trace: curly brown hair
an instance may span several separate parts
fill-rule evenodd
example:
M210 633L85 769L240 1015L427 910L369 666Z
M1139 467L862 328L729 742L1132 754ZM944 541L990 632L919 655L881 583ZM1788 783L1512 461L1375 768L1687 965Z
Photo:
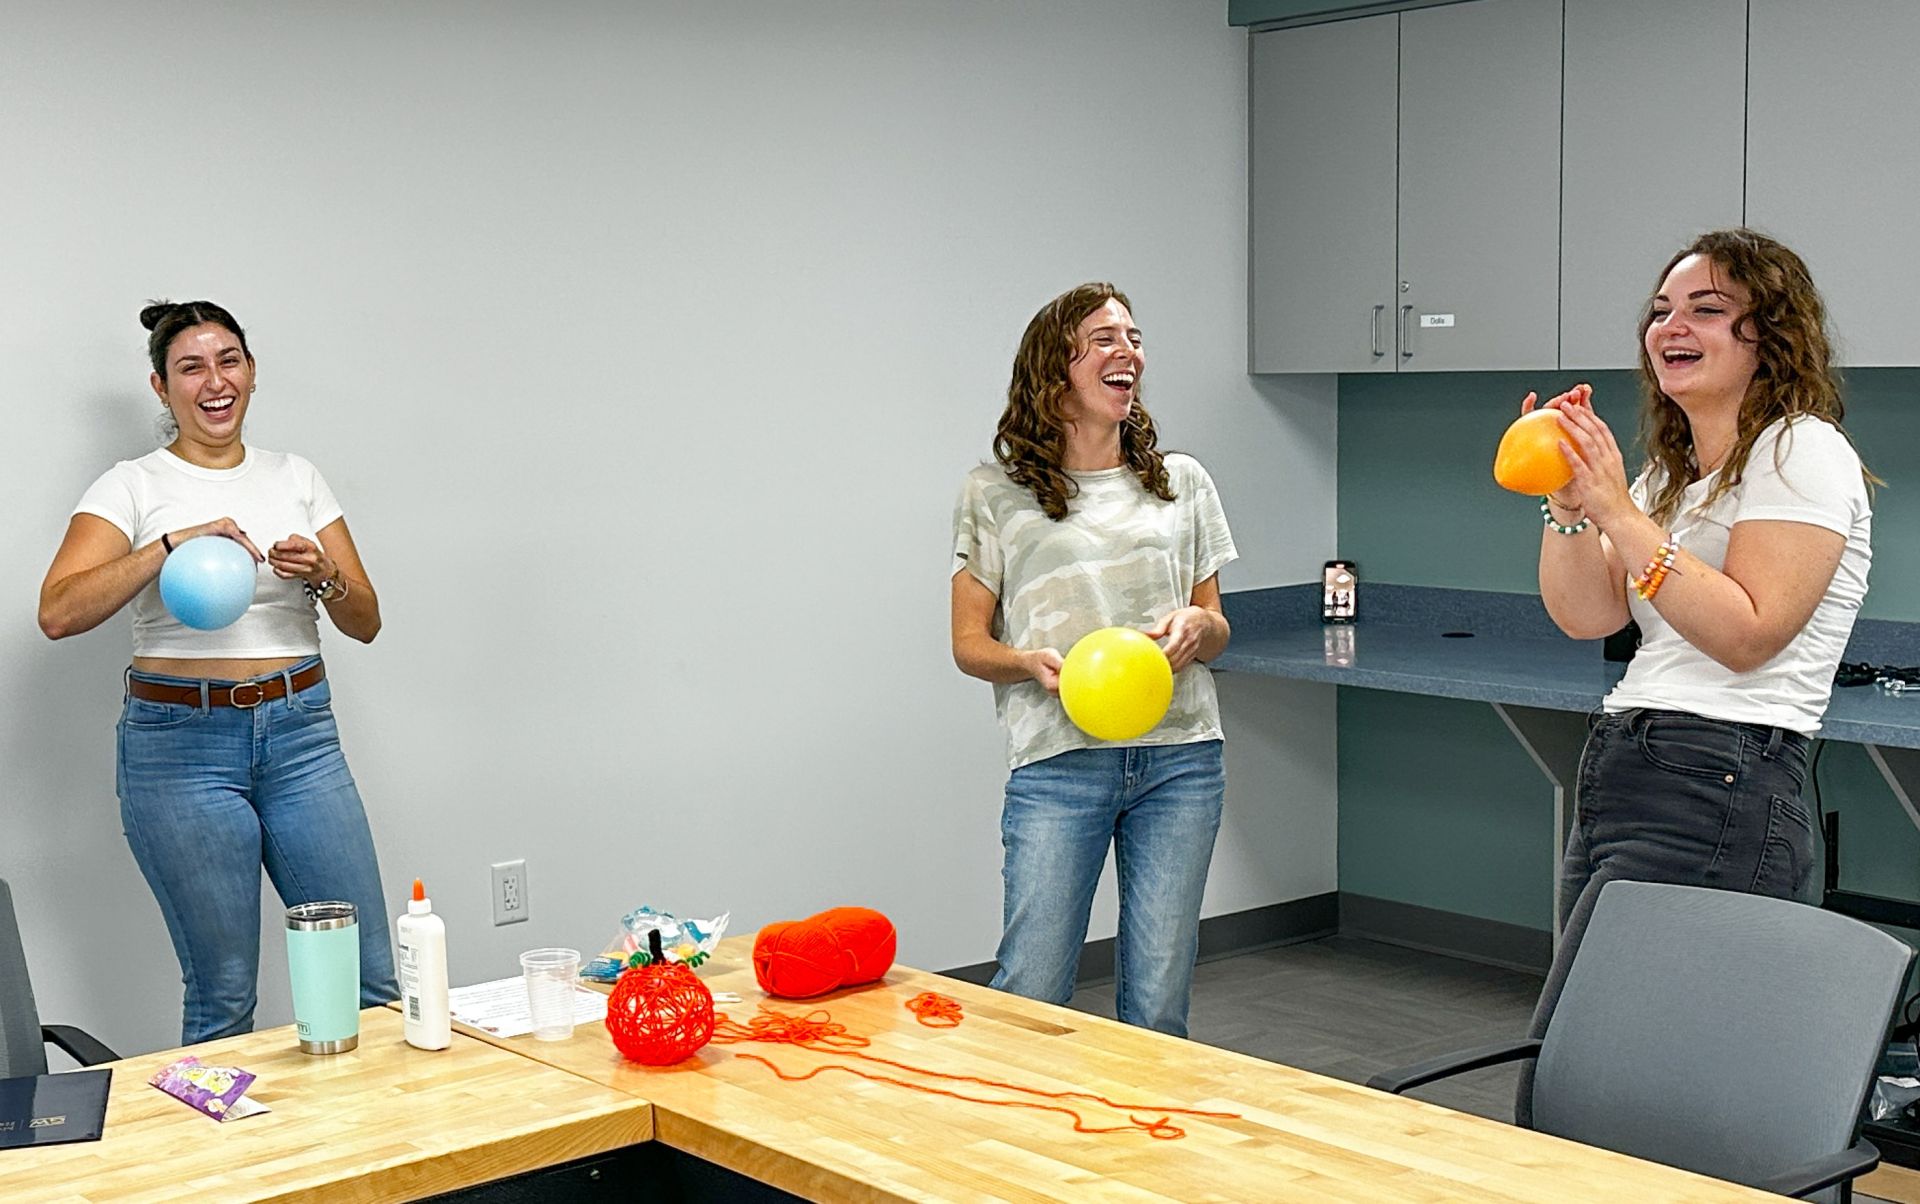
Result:
M1052 521L1066 518L1069 500L1078 494L1078 486L1063 467L1068 432L1062 404L1070 393L1069 366L1085 349L1076 336L1081 321L1112 299L1132 310L1128 298L1109 282L1088 282L1067 291L1043 306L1028 323L1013 362L1007 405L997 425L993 454L1013 481L1029 490ZM1119 433L1124 461L1148 492L1165 501L1175 500L1162 454L1157 449L1157 432L1136 387L1134 400Z
M1705 256L1723 277L1747 289L1749 308L1734 321L1733 334L1754 346L1758 363L1737 415L1735 440L1702 507L1707 506L1740 483L1756 438L1781 418L1809 417L1829 423L1843 434L1844 405L1826 326L1826 307L1803 260L1785 244L1745 227L1704 233L1670 259L1656 280L1655 295L1681 260L1693 255ZM1639 323L1639 360L1644 393L1640 435L1649 462L1661 471L1660 485L1649 501L1649 515L1664 527L1677 515L1684 490L1700 475L1689 420L1677 403L1660 389L1644 338L1653 320L1651 297ZM1863 467L1869 486L1882 482ZM1784 448L1776 443L1776 464Z

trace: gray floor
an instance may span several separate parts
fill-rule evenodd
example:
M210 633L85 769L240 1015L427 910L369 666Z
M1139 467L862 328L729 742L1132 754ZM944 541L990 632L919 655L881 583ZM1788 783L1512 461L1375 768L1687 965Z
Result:
M1334 937L1202 963L1197 969L1189 1025L1193 1040L1358 1083L1382 1070L1460 1049L1523 1035L1540 983L1537 976L1350 937ZM1518 1068L1510 1066L1478 1071L1414 1091L1417 1097L1510 1123ZM1070 1005L1111 1018L1114 1014L1114 988L1110 982L1080 988Z
M1190 1036L1208 1044L1351 1081L1362 1081L1379 1071L1455 1050L1523 1035L1541 979L1537 976L1350 937L1333 937L1207 962L1197 968L1190 1017ZM1511 1123L1517 1068L1509 1066L1474 1072L1416 1090L1415 1097ZM1115 990L1110 982L1079 988L1070 1005L1112 1018ZM1869 1195L1855 1194L1856 1204L1884 1204Z

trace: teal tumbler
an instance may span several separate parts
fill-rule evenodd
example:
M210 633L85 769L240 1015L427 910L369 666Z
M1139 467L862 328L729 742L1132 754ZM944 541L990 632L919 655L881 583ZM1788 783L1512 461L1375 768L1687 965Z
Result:
M286 940L291 980L291 993L300 1050L313 1054L331 1054L356 1049L358 1039L360 984L359 932L354 904L340 900L300 904L286 910Z

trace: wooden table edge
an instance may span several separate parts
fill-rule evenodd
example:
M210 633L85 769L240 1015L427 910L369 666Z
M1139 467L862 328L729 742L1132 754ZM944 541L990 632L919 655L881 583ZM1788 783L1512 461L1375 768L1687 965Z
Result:
M609 1101L587 1118L557 1118L500 1134L497 1138L415 1158L396 1157L358 1168L355 1174L333 1178L324 1183L292 1186L282 1193L253 1197L254 1204L337 1204L339 1200L405 1202L471 1187L483 1186L598 1154L610 1153L654 1139L656 1129L652 1104L629 1095L624 1101Z

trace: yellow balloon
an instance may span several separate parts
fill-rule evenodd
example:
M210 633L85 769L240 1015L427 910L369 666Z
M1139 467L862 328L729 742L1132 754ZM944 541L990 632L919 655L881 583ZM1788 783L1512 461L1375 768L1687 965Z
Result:
M1127 740L1142 736L1158 725L1170 705L1174 680L1169 662L1159 646L1143 632L1132 628L1110 627L1092 632L1078 641L1064 658L1060 674L1060 698L1070 719L1086 733L1100 740Z

